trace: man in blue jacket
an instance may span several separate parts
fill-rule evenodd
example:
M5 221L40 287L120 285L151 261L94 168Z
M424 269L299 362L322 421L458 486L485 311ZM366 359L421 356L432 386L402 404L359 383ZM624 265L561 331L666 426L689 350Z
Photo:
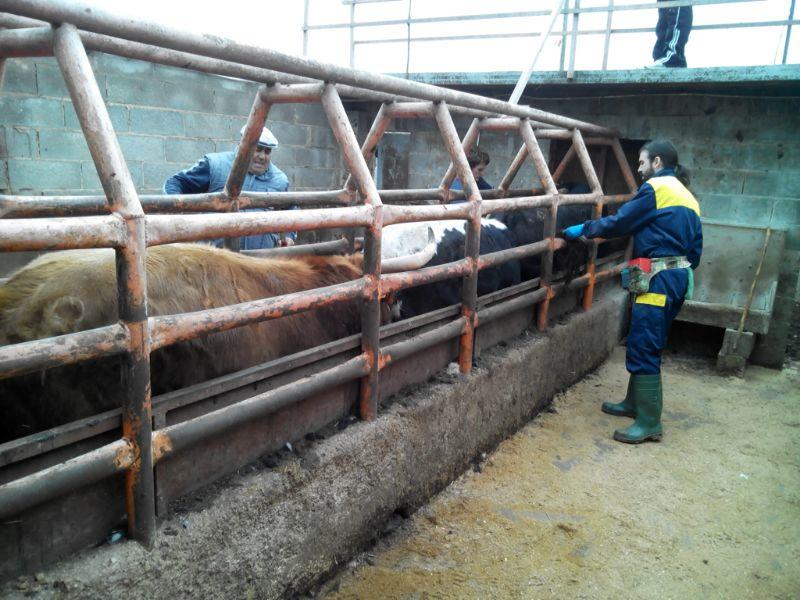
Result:
M195 165L168 178L163 187L165 194L194 194L219 191L223 190L234 161L235 151L205 154ZM271 162L271 151L278 146L278 141L268 128L263 128L242 187L242 191L261 192L288 192L289 184L287 175ZM244 250L270 248L280 245L293 245L297 233L289 232L282 244L278 234L268 233L241 238L240 248ZM244 209L243 212L273 210L269 209ZM242 127L241 134L245 133Z
M612 415L634 417L636 421L629 427L615 431L614 438L620 442L633 443L661 439L662 429L660 420L662 408L661 354L666 342L670 326L693 287L693 271L699 264L702 248L702 232L698 202L687 188L689 173L679 164L677 150L668 140L654 140L644 145L640 152L638 170L644 182L633 199L623 205L615 215L566 228L563 235L568 239L575 239L581 236L609 238L634 235L634 258L649 259L649 272L639 279L637 293L633 306L627 346L626 366L630 376L626 398L620 403L603 402L602 411Z

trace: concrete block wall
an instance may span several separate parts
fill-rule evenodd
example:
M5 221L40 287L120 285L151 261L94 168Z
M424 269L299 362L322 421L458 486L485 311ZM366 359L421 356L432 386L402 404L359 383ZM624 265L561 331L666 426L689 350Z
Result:
M398 119L390 126L389 131L403 131L411 133L409 165L409 188L433 188L438 186L450 162L449 155L446 150L440 133L433 119ZM484 176L486 180L495 186L499 184L520 147L522 142L518 135L506 133L489 132L481 135L479 146L490 154L490 161ZM529 187L538 186L538 180L535 176L531 165L528 161L514 181L513 187ZM454 121L459 134L462 138L471 123L471 118L455 117ZM547 155L548 149L547 141L542 141L543 152Z
M756 363L779 368L783 361L793 309L800 298L800 146L797 142L797 133L800 129L800 99L789 97L748 97L681 94L557 100L541 100L534 105L539 108L618 128L624 138L643 140L659 137L669 138L676 144L682 161L692 172L691 188L699 200L704 219L725 223L782 229L786 231L787 237L771 327L767 336L759 336L752 358Z
M107 106L135 184L140 193L159 193L165 179L179 170L189 167L204 154L233 148L248 115L258 86L252 83L91 52L90 57L100 89ZM58 194L101 194L101 186L61 74L54 59L9 60L0 100L0 193L41 195ZM321 107L313 105L276 105L270 111L268 126L280 141L280 146L273 154L274 163L287 173L293 190L333 189L341 184L342 172L341 154Z

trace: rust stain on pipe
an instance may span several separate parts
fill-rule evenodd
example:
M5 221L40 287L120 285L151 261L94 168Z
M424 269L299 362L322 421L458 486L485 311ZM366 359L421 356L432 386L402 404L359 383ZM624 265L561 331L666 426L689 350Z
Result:
M152 460L153 464L158 463L163 458L171 454L173 450L173 443L168 433L163 430L158 430L152 433Z

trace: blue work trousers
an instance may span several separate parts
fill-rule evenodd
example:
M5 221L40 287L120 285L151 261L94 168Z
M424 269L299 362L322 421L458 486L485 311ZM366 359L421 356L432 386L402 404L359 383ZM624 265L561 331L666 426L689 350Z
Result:
M631 317L630 329L627 341L626 366L630 374L637 375L648 375L659 374L661 370L661 354L666 344L670 326L682 307L688 284L688 269L670 269L658 273L651 279L648 293L637 295L634 302Z

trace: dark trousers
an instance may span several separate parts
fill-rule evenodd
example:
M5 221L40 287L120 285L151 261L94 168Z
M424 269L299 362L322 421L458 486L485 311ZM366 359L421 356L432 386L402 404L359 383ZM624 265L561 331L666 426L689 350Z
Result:
M656 29L657 39L652 53L654 61L669 67L687 67L684 51L692 25L693 13L691 6L668 8L659 8L659 17Z

